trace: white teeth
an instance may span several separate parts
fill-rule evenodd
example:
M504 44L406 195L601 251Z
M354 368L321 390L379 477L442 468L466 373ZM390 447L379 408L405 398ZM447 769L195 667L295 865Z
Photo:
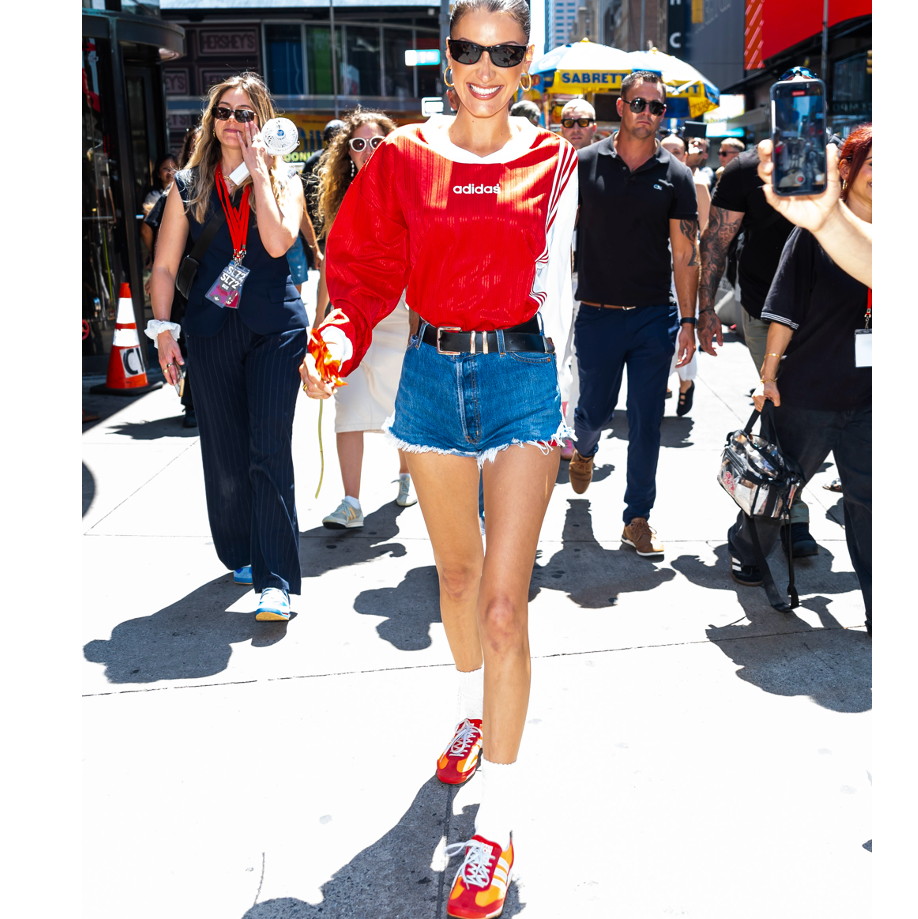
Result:
M492 95L498 91L499 87L494 87L489 89L472 84L469 84L470 88L475 92L480 95Z

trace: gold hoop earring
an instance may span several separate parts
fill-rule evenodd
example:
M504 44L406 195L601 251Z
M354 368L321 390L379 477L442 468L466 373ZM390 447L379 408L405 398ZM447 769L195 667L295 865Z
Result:
M528 71L524 71L520 79L520 88L525 92L529 91L532 86L532 78ZM523 77L527 78L527 84L523 86Z
M450 88L454 88L454 84L447 79L447 73L451 73L451 68L447 67L444 71L443 76L443 80L446 86Z

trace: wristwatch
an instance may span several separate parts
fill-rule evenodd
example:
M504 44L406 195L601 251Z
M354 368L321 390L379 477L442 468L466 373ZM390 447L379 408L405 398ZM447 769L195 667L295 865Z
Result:
M696 317L680 317L680 324L692 324L694 327L697 323Z

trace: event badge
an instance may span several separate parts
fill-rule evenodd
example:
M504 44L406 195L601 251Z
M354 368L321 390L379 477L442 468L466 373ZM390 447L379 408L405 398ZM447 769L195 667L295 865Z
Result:
M222 271L218 279L207 293L206 298L220 307L237 309L240 304L242 289L250 270L234 260Z
M872 329L857 329L855 332L855 364L857 368L872 367Z

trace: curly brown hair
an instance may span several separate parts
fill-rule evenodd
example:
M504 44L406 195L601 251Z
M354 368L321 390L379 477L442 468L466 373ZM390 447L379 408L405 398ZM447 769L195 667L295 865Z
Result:
M189 204L197 222L204 224L214 187L215 169L221 158L221 146L215 135L213 108L227 90L240 88L247 94L256 113L256 123L260 128L271 119L277 117L272 98L262 78L254 72L244 72L227 79L211 87L204 102L199 136L186 168L193 170L192 194ZM289 170L282 157L274 157L274 166L271 170L272 188L278 202L284 201L289 190L288 176ZM253 195L250 199L250 207L255 210L255 200ZM241 187L252 181L250 176L243 182Z
M327 237L348 188L353 180L349 150L349 141L361 126L371 124L378 126L385 137L398 127L384 112L358 108L343 117L344 128L340 129L321 158L318 167L318 188L316 194L317 213L321 226L320 232L323 237Z

